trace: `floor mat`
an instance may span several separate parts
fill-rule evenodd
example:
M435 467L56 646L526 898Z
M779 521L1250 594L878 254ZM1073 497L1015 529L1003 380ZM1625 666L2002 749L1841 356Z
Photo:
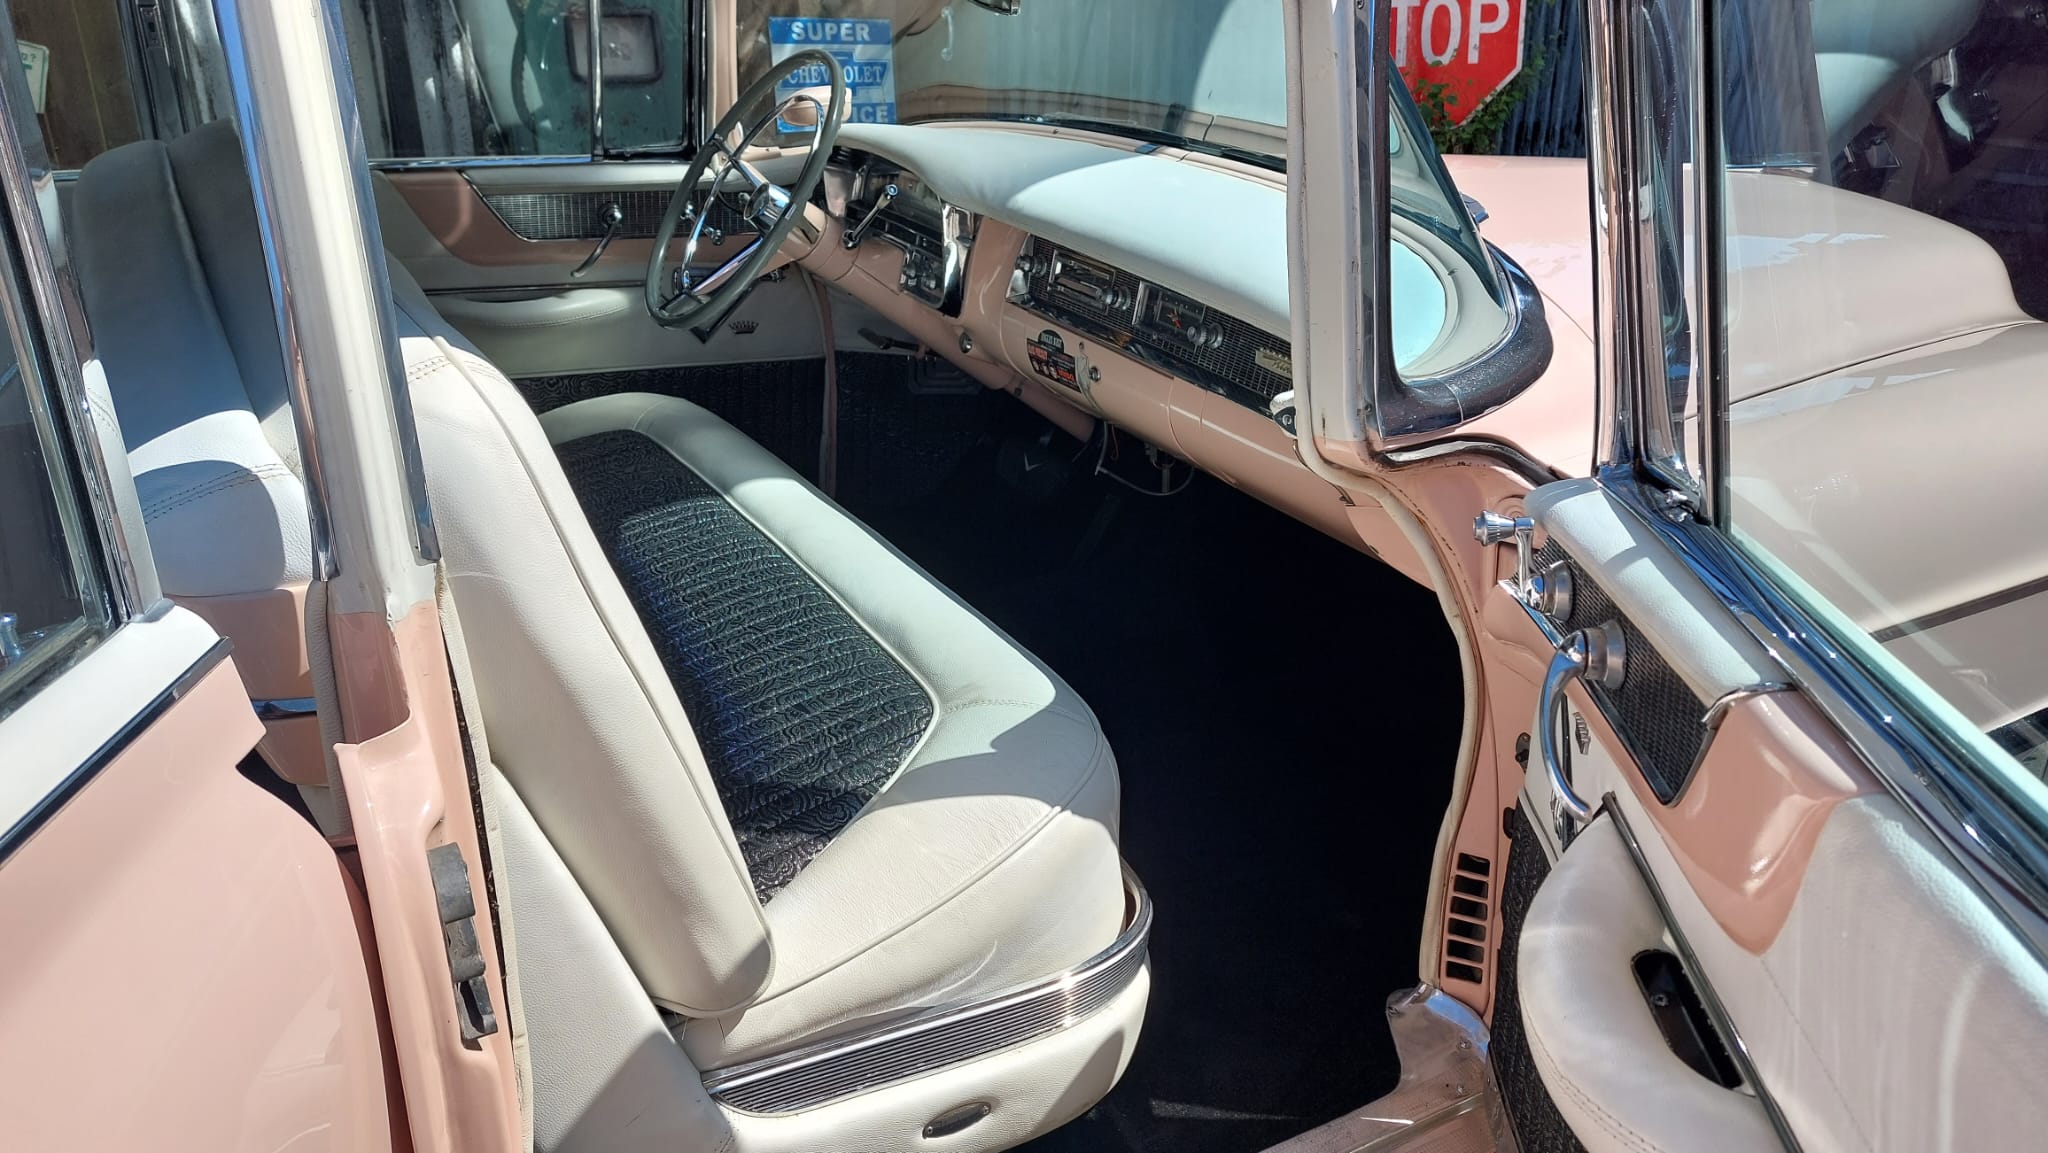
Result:
M853 510L1068 679L1099 715L1121 765L1124 854L1156 898L1151 1006L1137 1052L1120 1086L1090 1114L1027 1147L1034 1153L1105 1150L1249 1153L1331 1119L1392 1089L1399 1071L1383 1013L1387 994L1416 983L1419 930L1433 845L1448 796L1460 720L1460 684L1454 644L1432 595L1386 568L1204 476L1175 498L1142 497L1102 480L1079 479L1052 503L1028 501L996 482L988 442L948 483L920 502L855 502Z

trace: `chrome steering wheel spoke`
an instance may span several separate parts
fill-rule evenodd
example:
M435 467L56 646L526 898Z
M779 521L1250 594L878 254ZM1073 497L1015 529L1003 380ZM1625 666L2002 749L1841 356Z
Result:
M644 303L655 321L667 326L694 326L707 319L713 325L737 306L790 235L819 186L836 137L838 121L849 104L844 74L836 59L819 49L797 52L756 80L708 133L679 182L655 236L644 285ZM744 158L755 139L806 103L817 113L810 151L796 180L785 188ZM755 237L743 249L704 275L696 272L696 258L706 233L724 237L711 223L716 205L722 205L754 231ZM744 111L761 106L781 85L808 69L820 69L830 80L831 98L825 103L809 90L775 100L767 113L742 129ZM684 221L689 224L680 261L670 278L668 253ZM708 339L706 328L696 330Z

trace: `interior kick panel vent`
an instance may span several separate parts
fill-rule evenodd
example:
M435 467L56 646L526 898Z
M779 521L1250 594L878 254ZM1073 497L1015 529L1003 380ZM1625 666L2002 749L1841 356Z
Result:
M626 238L648 238L655 235L673 192L669 189L599 190L567 192L484 194L483 201L514 233L527 240L598 240L608 229L603 219L606 207L616 204L623 215L618 236ZM713 203L709 226L729 235L750 233L753 228L721 200ZM686 236L687 228L678 228Z
M1116 267L1065 249L1039 236L1027 241L1019 264L1028 294L1020 303L1028 311L1118 348L1156 368L1263 413L1274 396L1292 388L1290 341Z
M1490 859L1460 851L1454 861L1443 943L1443 974L1446 979L1481 985L1486 981L1489 927L1494 883Z
M1559 562L1571 563L1573 596L1570 615L1557 623L1563 632L1600 625L1611 620L1620 623L1625 655L1625 676L1620 688L1611 690L1588 682L1585 687L1617 732L1657 798L1668 806L1683 792L1711 733L1705 722L1706 705L1599 586L1553 541L1535 555L1537 572Z
M1512 821L1513 836L1506 869L1500 885L1501 937L1498 948L1496 993L1492 1008L1489 1053L1506 1110L1523 1153L1587 1153L1554 1104L1536 1069L1520 1010L1518 987L1518 959L1520 934L1530 904L1551 867L1540 837L1519 806Z

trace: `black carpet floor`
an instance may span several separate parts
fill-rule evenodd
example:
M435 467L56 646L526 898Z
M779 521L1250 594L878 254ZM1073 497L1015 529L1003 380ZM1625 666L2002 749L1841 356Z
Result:
M841 501L1065 677L1097 711L1120 762L1124 854L1155 898L1151 999L1143 1033L1123 1082L1098 1108L1028 1147L1031 1153L1252 1153L1371 1101L1393 1087L1399 1070L1382 1010L1388 994L1413 985L1431 852L1448 797L1461 711L1455 646L1432 595L1385 567L1202 475L1175 497L1147 497L1090 474L1085 457L1062 488L1027 493L998 480L1000 450L1045 429L1026 409L997 394L934 395L911 388L902 357L842 356ZM521 383L538 408L622 387L672 392L704 403L813 476L822 378L814 363Z
M1415 984L1418 935L1432 851L1456 753L1460 688L1454 644L1432 595L1386 568L1205 476L1172 498L1148 498L1082 472L1052 501L1028 500L994 480L993 453L970 455L952 481L926 500L853 509L1065 677L1097 711L1120 762L1124 854L1155 897L1151 1004L1136 1054L1119 1088L1086 1116L1027 1147L1033 1152L1251 1153L1366 1103L1393 1087L1399 1070L1382 1010L1388 993ZM1336 631L1307 635L1309 617Z

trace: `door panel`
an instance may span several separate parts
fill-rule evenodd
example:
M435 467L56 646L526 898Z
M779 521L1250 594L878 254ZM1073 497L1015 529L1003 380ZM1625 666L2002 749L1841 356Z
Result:
M386 248L418 280L445 317L508 375L519 377L822 357L825 343L812 290L800 275L764 279L710 340L654 323L643 304L643 282L654 234L684 165L658 162L589 163L380 172L377 205ZM754 239L735 225L699 253L699 264L715 267ZM605 214L613 206L621 212L618 234L581 278L572 273L592 255L606 231ZM799 153L759 164L770 178L784 179Z
M1587 1149L1755 1148L1757 1118L1775 1111L1797 1149L2017 1149L2048 1125L2048 1102L2028 1086L2048 1041L2048 973L1925 824L1890 794L1802 692L1764 681L1742 687L1729 676L1705 684L1724 691L1679 718L1700 725L1705 748L1667 803L1641 750L1657 745L1614 692L1569 688L1557 728L1571 791L1604 810L1566 842L1560 835L1562 802L1540 760L1546 718L1538 717L1523 809L1553 869L1533 900L1517 941L1519 1006L1535 1065L1558 1110ZM1633 512L1584 481L1532 493L1534 519L1572 564L1574 623L1585 605L1621 605L1643 647L1626 653L1624 680L1669 667L1695 683L1704 668L1757 673L1728 659L1755 642ZM1743 1086L1726 1090L1674 1059L1624 962L1659 939L1683 964ZM1665 1119L1692 1109L1694 1122L1671 1130Z
M357 909L334 851L308 822L237 770L262 733L225 644L191 614L176 610L156 621L131 623L0 725L0 778L69 757L82 739L92 742L47 805L0 843L0 1084L9 1145L25 1149L388 1149L392 1143L381 1046ZM189 670L156 677L168 661Z

